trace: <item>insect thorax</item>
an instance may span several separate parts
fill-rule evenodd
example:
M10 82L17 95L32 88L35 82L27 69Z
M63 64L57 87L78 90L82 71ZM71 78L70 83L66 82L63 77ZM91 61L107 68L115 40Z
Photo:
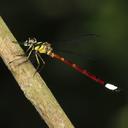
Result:
M46 42L42 43L44 42L37 42L36 46L35 46L34 50L38 51L39 53L43 53L49 55L51 54L53 49L52 48L50 43Z

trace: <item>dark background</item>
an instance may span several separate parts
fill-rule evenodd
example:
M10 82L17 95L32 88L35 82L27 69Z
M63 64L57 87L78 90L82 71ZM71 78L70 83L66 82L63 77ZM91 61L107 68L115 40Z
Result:
M0 14L16 38L20 41L26 40L29 37L35 36L40 41L49 41L56 50L56 52L73 61L109 82L118 85L123 91L118 93L110 91L100 86L96 83L62 63L52 59L45 57L46 61L45 67L40 73L58 101L74 125L78 128L128 128L128 102L127 104L128 96L128 88L127 86L128 82L127 77L128 73L128 42L128 17L127 13L128 11L127 7L128 3L124 0L53 0L55 1L49 0L9 0L0 0ZM46 124L41 119L35 109L31 104L24 96L11 74L5 66L1 59L0 62L0 78L1 82L0 87L0 128L29 128L27 127L36 128L47 128ZM77 54L62 53L58 50L72 51ZM84 36L91 33L99 35L97 37Z

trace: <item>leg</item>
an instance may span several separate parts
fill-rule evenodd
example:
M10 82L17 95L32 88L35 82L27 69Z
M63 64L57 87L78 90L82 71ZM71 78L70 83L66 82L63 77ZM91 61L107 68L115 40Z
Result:
M40 59L41 60L43 64L40 69L39 72L41 71L45 64L45 62L42 58L38 52L35 52L35 54L38 66L37 65L36 72L35 71L34 76L38 70L40 66L40 64L39 57Z
M27 62L30 57L31 54L33 50L31 48L31 50L28 55L26 59L27 60L25 60L17 65L18 66L22 64ZM20 60L22 58L17 58L19 59L16 59L8 63L11 63L17 60ZM18 55L21 56L23 57L23 55ZM24 55L25 55L25 54L24 53Z
M45 64L45 62L39 53L37 53L43 64L40 69L39 72L44 68Z
M39 57L45 66L45 62L39 53L37 53Z
M35 56L37 61L38 66L37 66L36 70L37 72L40 66L40 63L37 52L35 52Z
M17 65L20 65L27 62L29 59L33 50L32 48L28 55L26 60L19 64Z
M17 56L21 56L21 57L25 56L30 49L31 49L31 50L28 55L27 57L27 61L28 60L33 50L33 47L32 49L33 46L29 46L29 47L25 53L26 54L16 55ZM17 58L17 59L10 61L9 64L17 60L20 60L22 58Z
M19 58L15 59L9 62L9 64L10 64L15 61L20 60L22 58ZM16 55L18 56L23 57L26 55L24 54L20 55Z
M33 50L33 45L30 45L28 49L27 49L25 53L27 54L30 49Z
M36 72L35 70L34 77L37 72L40 66L40 63L37 52L35 52L35 55L38 66L36 68Z

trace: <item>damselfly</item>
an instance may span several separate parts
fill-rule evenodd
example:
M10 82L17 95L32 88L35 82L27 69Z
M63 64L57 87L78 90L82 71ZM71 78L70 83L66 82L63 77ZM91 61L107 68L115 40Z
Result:
M105 81L99 78L95 75L91 73L85 69L82 68L78 65L66 59L58 54L54 53L53 48L52 48L50 43L46 42L39 42L35 39L37 38L27 38L29 39L24 42L23 43L24 46L29 48L27 49L26 53L28 53L27 57L29 60L29 58L33 51L35 56L35 57L37 61L38 66L37 69L37 71L40 66L40 61L44 62L42 63L45 64L45 62L41 56L41 54L45 54L62 62L73 68L77 71L91 79L101 85L102 85L108 89L113 90L118 90L118 87L112 84L108 83Z

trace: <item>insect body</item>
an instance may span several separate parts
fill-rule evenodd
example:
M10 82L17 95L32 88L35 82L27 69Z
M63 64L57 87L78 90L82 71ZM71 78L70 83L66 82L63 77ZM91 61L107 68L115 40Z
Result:
M53 48L52 48L50 43L46 42L39 42L35 39L37 38L27 38L29 39L24 42L24 46L28 47L27 51L25 52L28 52L28 59L33 51L34 51L35 55L38 65L37 69L37 71L40 65L39 57L41 61L45 64L45 63L40 54L47 54L47 55L60 61L75 69L77 71L88 77L101 85L102 85L111 90L117 90L118 88L118 87L112 84L110 84L103 80L97 77L96 76L85 69L81 68L80 66L76 64L71 62L72 61L67 60L63 57L62 57L59 55L53 52Z

